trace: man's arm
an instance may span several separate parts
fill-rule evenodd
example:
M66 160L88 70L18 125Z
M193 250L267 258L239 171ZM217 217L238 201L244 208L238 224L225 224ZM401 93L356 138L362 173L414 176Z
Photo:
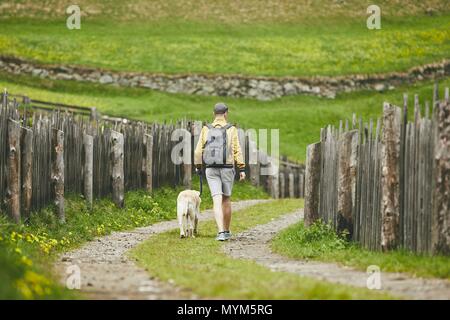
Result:
M200 134L199 139L194 152L194 164L196 168L201 168L202 162L203 151L203 147L205 143L205 139L206 127L204 126L201 131Z

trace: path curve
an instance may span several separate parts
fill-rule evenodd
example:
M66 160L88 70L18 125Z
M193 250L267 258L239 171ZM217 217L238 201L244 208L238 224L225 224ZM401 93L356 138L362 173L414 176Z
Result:
M277 233L289 226L300 221L303 217L303 209L293 213L285 215L266 224L256 226L256 227L237 235L223 247L224 252L233 258L244 259L250 259L274 271L287 272L331 282L359 287L366 287L367 276L366 272L343 266L331 263L325 263L316 261L300 260L291 259L272 252L270 248L270 242ZM450 299L450 281L442 279L434 279L414 278L406 274L398 273L381 272L382 289L398 297L404 297L410 299Z
M65 285L67 276L66 271L69 266L76 265L80 268L81 280L81 291L87 298L98 299L199 299L199 297L189 290L176 287L171 281L163 282L153 277L144 269L137 266L132 259L127 258L126 252L155 234L161 233L178 228L178 221L170 220L139 228L130 231L116 232L89 242L79 248L62 255L56 264L56 270L59 274L61 283ZM246 200L232 203L232 211L237 211L258 203L272 200ZM213 219L213 210L204 210L198 220L203 221Z

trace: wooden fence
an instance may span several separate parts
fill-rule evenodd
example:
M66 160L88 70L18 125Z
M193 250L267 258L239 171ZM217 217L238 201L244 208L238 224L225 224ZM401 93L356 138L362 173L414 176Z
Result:
M320 142L307 146L305 197L305 222L308 226L318 219L331 224L338 233L347 232L349 238L360 243L363 247L373 250L390 250L396 248L402 248L419 253L433 253L450 254L450 146L449 142L450 118L449 89L445 88L445 99L438 101L438 90L436 85L431 110L428 102L420 106L418 96L414 96L413 120L408 122L408 99L405 94L403 108L384 103L382 118L364 123L354 115L352 121L340 122L339 129L331 126L322 129Z
M193 166L188 163L174 164L171 159L172 148L179 142L172 139L173 130L183 128L193 133L191 149L192 153L203 123L183 120L172 123L146 123L102 116L95 109L33 100L23 96L10 96L5 92L2 96L0 111L0 199L4 200L0 205L0 209L6 211L17 221L27 218L31 213L53 203L60 219L64 222L64 193L69 192L83 194L90 205L95 198L112 196L113 201L120 207L124 205L124 192L137 189L145 189L151 192L156 187L181 185L191 187ZM275 197L296 197L303 196L303 166L286 161L281 162L279 173L275 174L273 179L261 174L261 169L272 165L265 154L256 148L256 144L246 132L240 129L240 138L247 164L247 173L254 185L261 186Z

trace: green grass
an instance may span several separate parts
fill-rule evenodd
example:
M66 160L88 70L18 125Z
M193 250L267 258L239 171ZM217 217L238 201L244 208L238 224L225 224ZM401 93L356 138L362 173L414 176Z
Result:
M319 19L366 18L366 8L373 2L366 0L352 0L340 1L318 0L314 1L304 0L248 0L244 2L237 0L219 0L201 1L179 0L136 0L129 2L118 0L79 0L76 2L80 7L84 16L96 18L110 18L115 20L126 21L139 20L155 22L167 20L195 21L199 22L210 21L227 24L245 24L259 22L286 22L299 23ZM69 4L64 0L46 0L44 5L37 5L34 0L11 0L1 6L1 15L7 17L16 17L52 19L66 15L65 10ZM444 0L378 0L377 4L381 7L383 15L400 17L425 14L427 12L435 15L449 10L449 3Z
M336 75L403 71L414 66L449 58L450 46L450 21L449 10L432 16L419 15L398 17L394 14L383 13L381 30L367 30L365 8L362 16L350 18L343 16L330 18L335 8L321 9L325 17L314 19L302 19L298 21L280 20L267 23L264 19L246 23L223 23L211 18L192 20L169 18L153 21L149 19L122 21L112 18L89 16L83 19L81 30L67 30L64 15L45 19L0 17L0 54L20 57L42 63L52 63L71 64L115 70L172 73L237 74L275 76L297 76Z
M230 120L245 128L280 128L280 152L292 159L304 161L307 145L319 140L320 128L328 124L339 125L339 119L351 119L353 111L367 120L371 117L375 119L381 115L383 102L387 101L401 106L403 92L409 92L411 102L415 93L419 94L422 104L425 99L431 100L432 94L432 83L428 82L415 85L398 87L394 90L380 93L364 91L339 95L333 100L310 96L300 96L284 97L273 101L263 102L250 99L241 99L218 97L208 97L166 93L143 89L131 88L121 88L68 81L51 81L22 76L14 76L0 73L0 88L8 88L9 92L25 94L35 99L88 106L97 106L102 113L149 121L161 121L174 120L186 117L192 119L211 120L212 106L219 101L223 101L230 105ZM450 87L450 78L440 81L442 95L444 86Z
M173 280L177 285L191 290L202 297L213 298L238 299L374 299L387 298L387 295L372 292L368 290L332 284L286 273L274 272L251 261L229 258L221 250L222 243L215 241L216 227L213 221L200 223L199 234L195 239L191 238L180 240L177 230L156 235L150 240L143 243L129 253L153 275L164 281ZM302 206L302 200L287 199L256 205L233 214L232 223L232 232L237 233L260 224L266 223L283 214L288 213ZM164 251L164 255L159 254Z
M4 215L0 215L0 278L1 284L0 299L62 299L77 298L76 294L59 286L50 271L52 263L59 253L75 248L82 244L95 238L116 231L131 229L176 217L176 196L183 189L179 187L174 189L164 188L156 190L152 196L142 191L133 191L126 194L124 209L119 209L108 199L95 200L92 211L88 209L82 197L73 195L67 197L66 204L66 224L60 224L57 219L51 206L32 215L30 221L25 224L17 225L12 223ZM240 200L268 197L261 189L252 187L249 183L236 183L234 189L233 200ZM205 185L202 210L212 207L212 202L208 193L209 189ZM198 185L198 181L194 181L194 187Z
M0 243L0 299L4 300L17 299L76 299L77 297L74 293L64 289L55 282L47 270L48 264L43 262L37 263L21 253L17 247L13 249L11 245L6 244L3 239Z
M442 256L429 256L419 255L409 252L399 250L385 253L366 250L354 243L348 242L341 237L337 235L328 227L322 223L317 223L310 228L305 228L302 222L288 228L280 233L272 242L272 248L277 252L292 258L318 260L328 262L337 262L342 265L349 266L364 270L371 265L375 265L379 266L382 272L402 272L421 277L450 279L450 257Z

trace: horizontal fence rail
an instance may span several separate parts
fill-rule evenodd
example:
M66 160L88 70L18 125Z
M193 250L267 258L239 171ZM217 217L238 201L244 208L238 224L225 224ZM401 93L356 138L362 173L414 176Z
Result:
M348 238L371 250L391 250L397 248L402 248L418 253L431 253L450 254L450 114L449 89L445 89L444 99L438 100L438 89L436 84L432 104L420 105L418 95L414 97L413 109L409 107L406 94L402 109L385 102L382 118L365 123L354 115L352 121L340 122L339 128L328 126L322 130L320 142L307 146L305 195L305 223L307 227L319 219L333 226L338 233L345 233Z
M100 115L94 107L91 108L34 100L22 95L9 95L5 92L1 97L0 118L0 209L9 213L17 222L28 217L32 212L54 203L59 219L64 222L64 193L70 192L84 195L90 206L94 198L111 197L118 207L124 206L124 192L139 189L143 189L151 192L157 187L182 185L189 189L192 185L193 166L189 163L174 164L171 158L173 147L180 141L173 141L172 134L176 129L185 129L193 134L191 144L192 154L202 125L200 121L181 120L174 123L148 123ZM246 172L253 185L260 186L276 198L283 197L304 197L304 166L286 160L274 161L262 151L257 149L256 144L249 133L239 129L240 140L246 162ZM273 175L261 175L262 169L274 167Z

